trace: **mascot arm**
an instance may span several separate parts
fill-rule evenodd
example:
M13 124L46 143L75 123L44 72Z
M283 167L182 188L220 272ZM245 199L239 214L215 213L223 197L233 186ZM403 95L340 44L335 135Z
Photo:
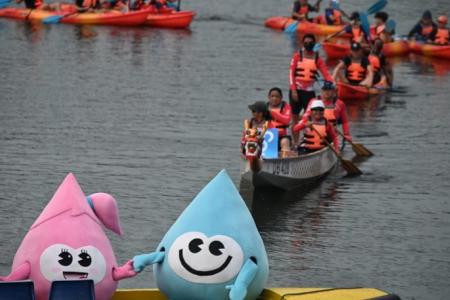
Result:
M112 272L113 278L116 282L117 281L124 279L133 277L137 275L137 272L134 271L133 262L133 260L130 260L122 266L120 267L114 267Z
M252 259L248 259L239 273L233 285L225 287L230 290L229 297L230 300L241 300L245 299L247 293L247 289L255 277L258 269L257 265Z
M3 277L0 277L0 281L16 281L28 279L31 271L30 263L26 262L24 263L18 267L12 272L7 276Z
M165 256L165 252L163 251L159 251L161 252L155 252L147 254L143 254L135 256L133 259L133 263L134 271L138 273L142 271L146 266L161 262L163 261Z

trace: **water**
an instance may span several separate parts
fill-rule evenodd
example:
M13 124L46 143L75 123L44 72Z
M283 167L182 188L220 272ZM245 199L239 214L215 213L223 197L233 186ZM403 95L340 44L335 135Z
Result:
M42 26L0 19L0 241L0 274L8 274L15 251L28 229L68 172L75 173L86 194L101 191L113 194L118 201L125 237L119 238L110 234L119 262L123 262L140 252L153 250L178 215L203 186L222 168L228 169L237 185L240 178L239 141L243 118L248 117L247 104L264 98L269 87L277 85L286 91L289 60L296 42L283 34L262 27L265 17L286 14L290 4L285 1L183 1L184 8L197 10L199 15L189 31L170 31L141 28ZM395 60L396 84L407 91L349 107L353 136L377 155L357 164L366 175L356 179L343 178L339 171L307 193L284 195L258 191L250 200L254 215L268 250L271 268L268 286L370 286L397 293L404 299L447 299L450 292L450 205L448 199L450 180L448 101L450 63L416 58ZM390 10L399 25L398 33L406 33L422 13L421 1L394 1ZM150 270L134 279L121 282L121 287L155 287ZM434 1L426 6L434 11L450 11L449 1ZM372 3L354 0L343 4L350 12L357 5L367 7ZM348 147L344 154L350 158L353 154Z

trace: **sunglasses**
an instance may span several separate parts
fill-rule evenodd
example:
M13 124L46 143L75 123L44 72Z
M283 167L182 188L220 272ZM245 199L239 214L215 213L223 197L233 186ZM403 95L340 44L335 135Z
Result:
M313 111L322 112L325 110L322 108L315 108L310 110L312 110Z

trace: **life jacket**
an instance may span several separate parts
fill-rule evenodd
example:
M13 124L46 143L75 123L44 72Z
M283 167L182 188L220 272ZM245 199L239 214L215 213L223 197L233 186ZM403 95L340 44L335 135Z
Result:
M255 126L257 130L258 135L261 135L263 131L264 130L266 125L266 121L263 122L263 123L258 126ZM252 118L249 123L249 129L254 128L254 125L253 125L256 120L253 118Z
M354 28L352 25L352 41L360 43L361 41L361 37L363 36L363 32L361 28L362 27Z
M311 122L314 129L308 128L310 127L305 127L304 134L304 138L301 146L311 150L318 150L324 148L326 144L321 137L322 136L325 140L327 137L327 121L324 117L321 121L312 121L312 117L308 117L309 121ZM316 129L320 134L320 135L316 132Z
M371 27L370 33L373 40L379 38L380 38L381 34L384 32L385 28L385 24L380 25Z
M435 36L435 38L434 42L441 45L447 45L449 42L449 29L445 28L439 28Z
M433 30L433 26L431 25L429 25L425 27L422 25L421 35L425 37L429 37L429 36L432 32Z
M84 8L94 8L98 6L97 0L82 0L78 1L78 0L76 2L77 6Z
M337 123L336 115L335 114L336 104L336 99L329 104L325 104L325 102L323 101L321 96L316 97L317 100L322 100L324 103L324 117L326 120L334 125L338 124ZM313 99L309 101L313 101L315 99Z
M280 129L285 129L289 128L289 125L285 125L281 124L280 123L275 121L271 121L271 123L275 123L275 128ZM287 102L282 101L279 109L273 109L275 110L279 110L279 113L282 114L284 110L286 103ZM269 102L267 102L267 106L269 107Z
M381 68L381 62L380 57L376 56L378 55L370 54L368 57L370 63L375 73L376 73L380 72Z
M351 58L349 56L348 58L344 60L346 67L346 76L348 80L352 83L358 83L365 79L367 75L367 70L369 61L365 58L363 57L359 63L353 62Z
M342 25L342 13L339 11L331 8L327 9L325 16L326 16L326 20L328 25ZM329 16L332 15L334 19L334 20L329 19Z
M304 57L303 49L298 52L300 56L295 70L295 76L301 80L307 82L313 82L317 80L318 70L317 61L319 57L317 52L315 52L314 58L310 58Z
M303 5L305 6L300 5L300 8L297 13L301 15L303 15L307 16L309 12L309 5Z

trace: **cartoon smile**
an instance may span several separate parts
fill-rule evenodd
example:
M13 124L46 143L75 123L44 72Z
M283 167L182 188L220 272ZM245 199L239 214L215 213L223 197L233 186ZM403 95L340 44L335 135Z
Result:
M68 272L64 271L63 273L64 279L75 280L82 279L86 279L88 277L88 273L80 272Z
M211 276L221 272L228 266L232 259L232 256L228 256L224 263L219 267L215 269L207 271L200 271L193 268L186 262L183 256L183 251L181 248L179 251L179 256L180 262L185 269L191 273L198 276Z

